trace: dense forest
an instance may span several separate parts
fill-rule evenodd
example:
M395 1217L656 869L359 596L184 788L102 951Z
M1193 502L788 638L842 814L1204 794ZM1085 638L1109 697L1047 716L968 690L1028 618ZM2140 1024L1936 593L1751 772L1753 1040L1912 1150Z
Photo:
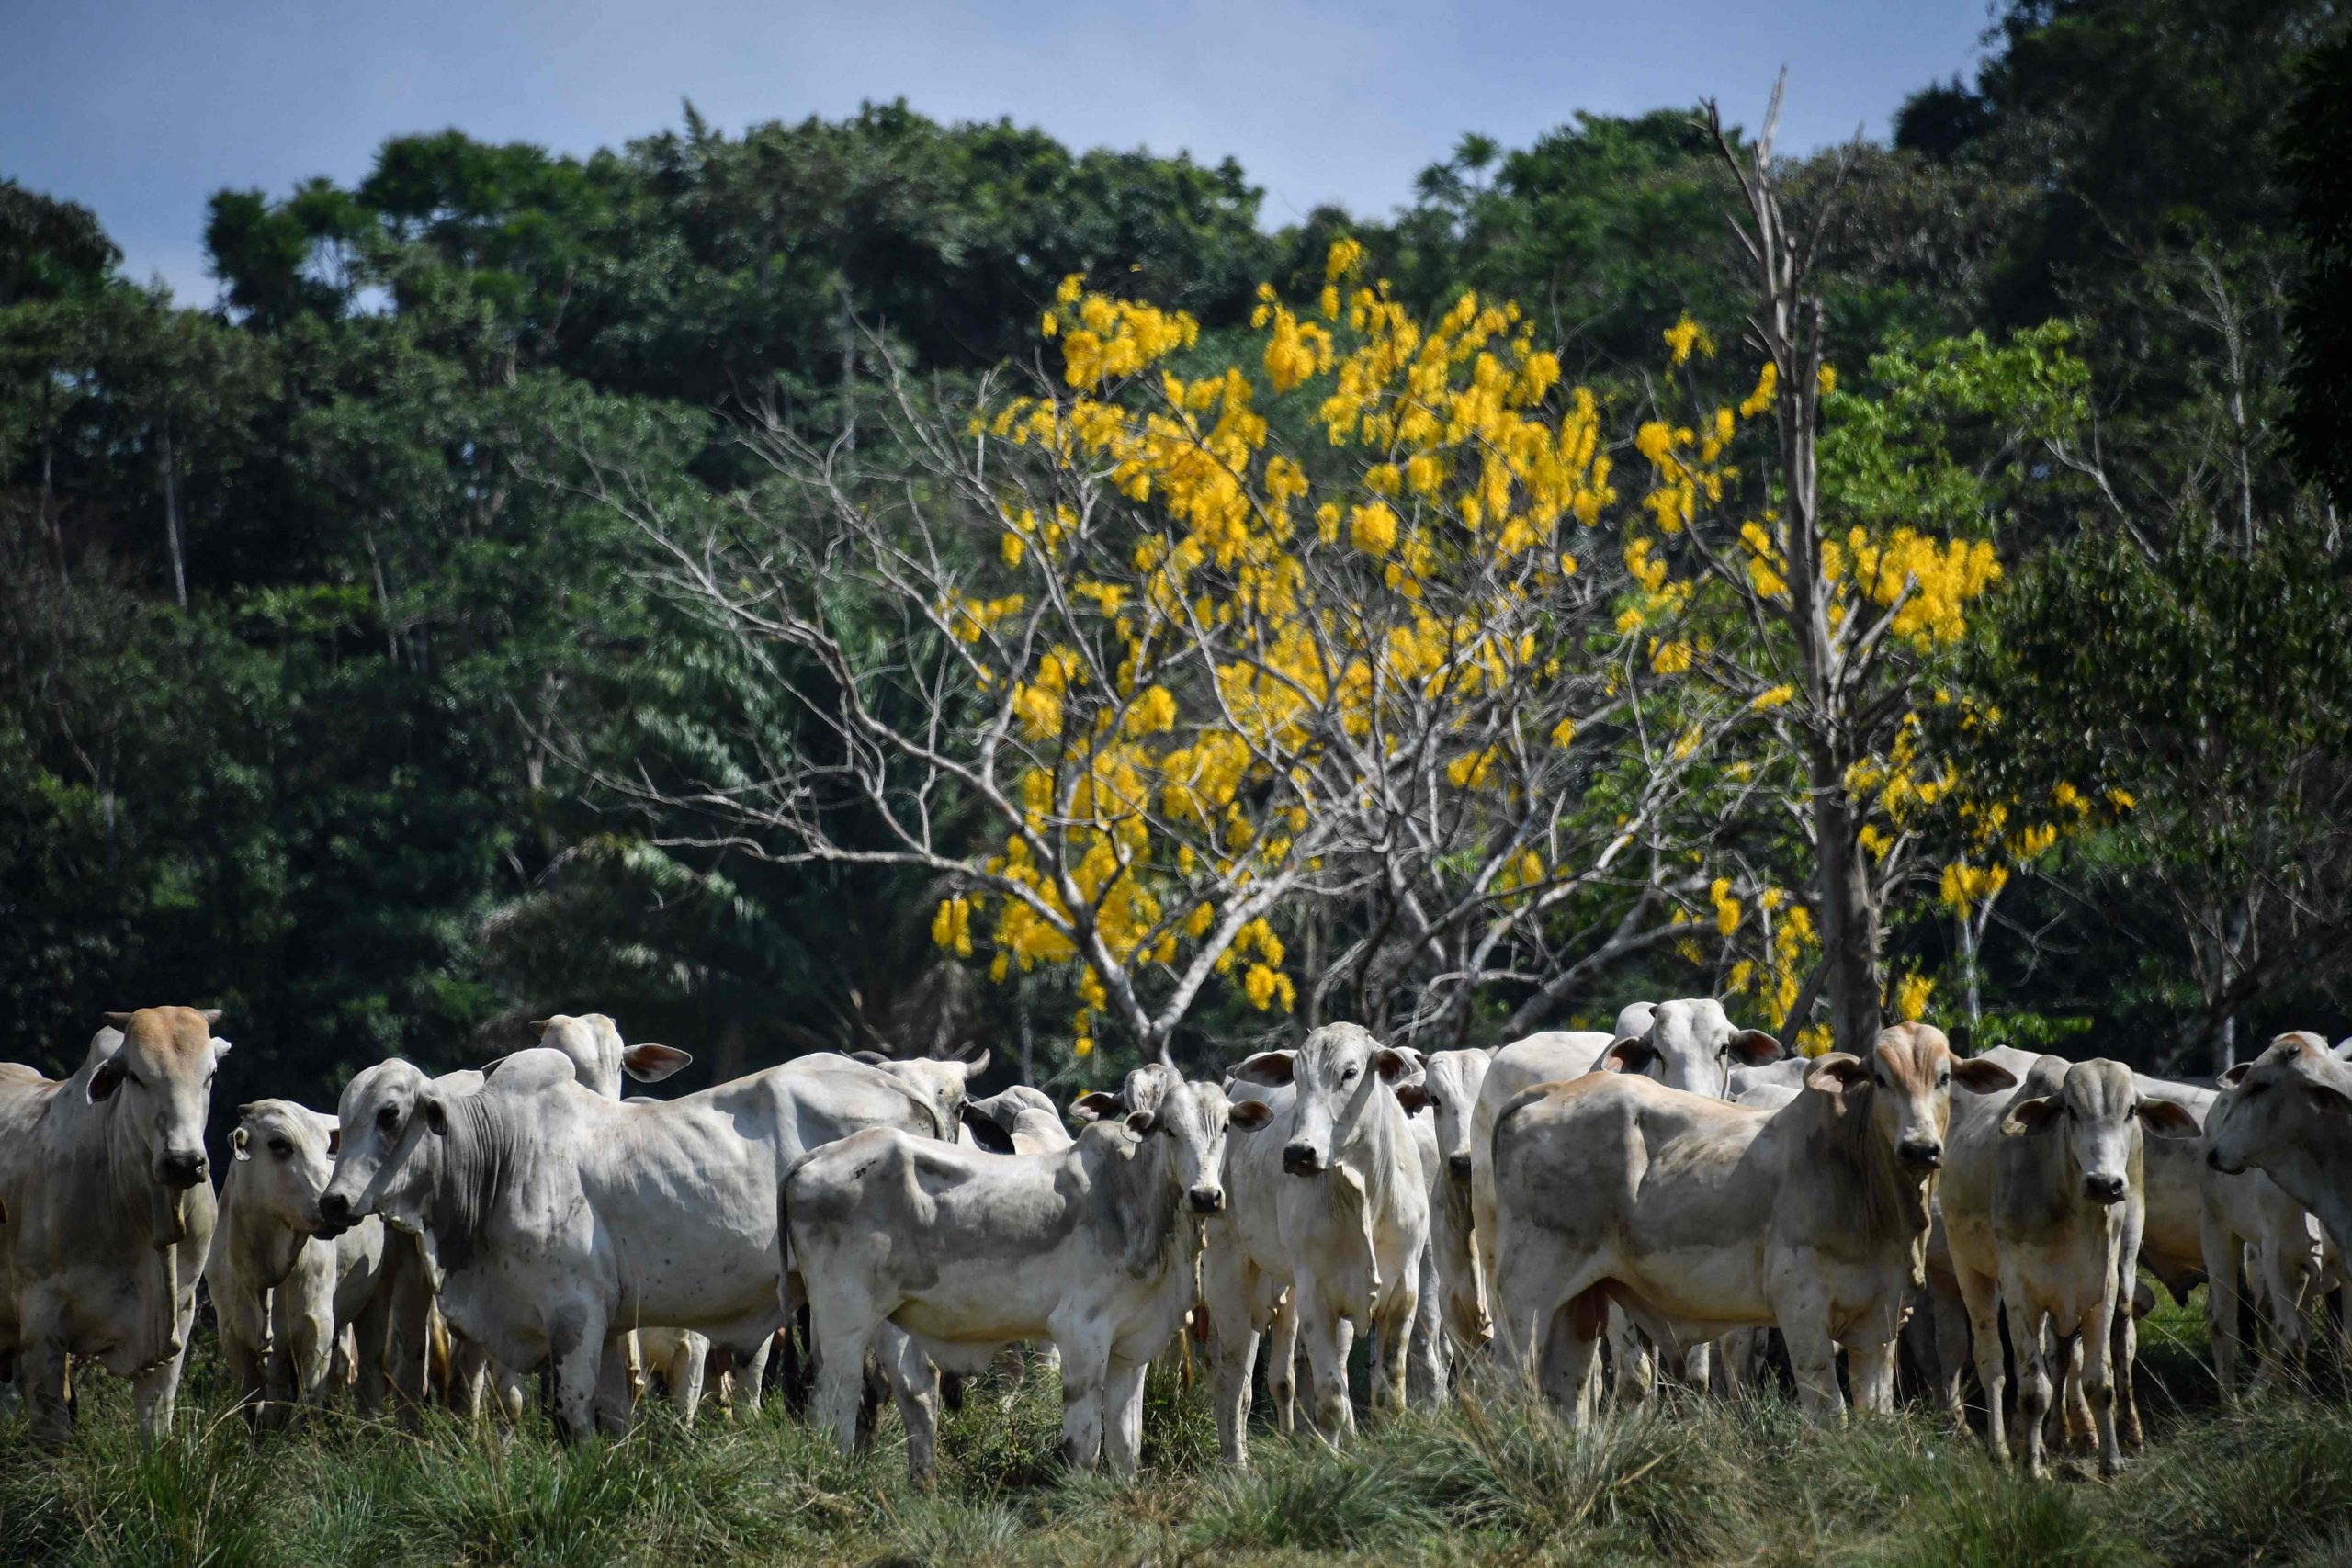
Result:
M0 1055L60 1068L107 1010L176 1001L225 1007L241 1080L323 1103L354 1068L392 1053L448 1066L513 1048L527 1018L593 1008L726 1074L820 1046L916 1052L985 1042L1042 1079L1097 1079L1145 1043L1204 1061L1313 1017L1348 1016L1441 1043L1611 1014L1628 998L1711 993L1792 1034L1827 1016L1809 907L1820 883L1776 685L1736 704L1667 677L1739 666L1737 607L1664 581L1664 558L1702 535L1668 505L1592 507L1564 571L1508 585L1547 674L1479 721L1559 736L1560 762L1479 796L1486 750L1449 764L1458 803L1408 886L1383 840L1241 825L1261 865L1297 861L1293 894L1192 928L1164 877L1169 934L1102 965L1021 927L1017 877L982 886L1004 829L953 787L926 805L927 864L863 807L837 697L923 632L866 563L920 536L1001 573L1037 565L944 455L1096 340L1182 320L1164 356L1197 391L1236 366L1308 469L1333 446L1281 400L1339 334L1283 305L1364 281L1373 318L1465 335L1504 299L1534 407L1586 424L1621 477L1673 472L1676 407L1731 409L1757 381L1734 164L1690 108L1575 119L1523 149L1469 134L1392 215L1325 211L1270 232L1244 168L1146 152L1076 152L1013 123L941 125L891 105L726 136L698 118L583 159L444 131L388 141L365 180L216 194L205 234L220 302L193 310L135 281L89 211L0 180ZM1922 87L1892 138L1777 166L1791 210L1819 228L1823 514L1976 546L1963 633L1925 631L1874 773L1850 770L1890 1008L2020 1043L2068 1039L2141 1064L2198 1073L2282 1027L2352 1028L2352 43L2329 0L2010 0L1973 81ZM899 684L897 725L968 726L986 660L952 690ZM1379 467L1354 475L1351 561L1388 558ZM820 603L824 637L763 631L745 603ZM1122 1009L1127 970L1173 976L1198 956L1203 982ZM1458 621L1499 613L1464 589Z

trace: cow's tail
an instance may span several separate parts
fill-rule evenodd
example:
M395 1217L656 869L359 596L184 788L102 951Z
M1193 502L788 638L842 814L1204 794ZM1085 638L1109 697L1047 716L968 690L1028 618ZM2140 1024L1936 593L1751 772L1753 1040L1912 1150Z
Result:
M779 1180L776 1194L779 1265L778 1286L781 1307L788 1323L799 1306L791 1283L795 1269L792 1248L788 1193L794 1177L815 1151L806 1151L792 1162Z

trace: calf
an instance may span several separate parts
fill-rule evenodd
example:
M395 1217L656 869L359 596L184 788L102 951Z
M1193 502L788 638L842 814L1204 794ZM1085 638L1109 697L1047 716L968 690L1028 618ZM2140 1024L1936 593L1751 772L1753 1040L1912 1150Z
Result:
M230 1141L232 1158L220 1198L220 1216L203 1271L219 1322L221 1349L255 1428L282 1425L297 1407L323 1404L339 1331L355 1329L359 1409L372 1416L383 1407L387 1340L394 1293L382 1223L372 1216L331 1241L317 1237L317 1201L332 1170L335 1122L290 1101L271 1100L243 1105Z
M639 1323L697 1330L746 1363L789 1315L779 1305L775 1190L785 1170L808 1148L871 1124L934 1134L936 1118L893 1077L841 1058L808 1058L666 1103L619 1104L576 1083L572 1063L556 1051L534 1049L509 1057L477 1093L445 1094L408 1063L388 1062L357 1076L343 1095L343 1146L319 1209L330 1228L372 1212L417 1236L426 1269L450 1325L506 1366L549 1363L560 1427L584 1441L594 1415L609 1427L624 1425L628 1402L619 1337Z
M1200 1219L1225 1207L1221 1159L1228 1122L1252 1126L1267 1119L1262 1104L1229 1104L1216 1086L1188 1083L1157 1064L1129 1074L1111 1121L1088 1127L1069 1148L1034 1156L997 1156L877 1129L861 1133L808 1155L786 1174L778 1200L791 1265L806 1277L820 1382L818 1410L846 1447L854 1441L860 1367L885 1322L905 1331L906 1354L889 1370L909 1435L909 1465L919 1483L932 1477L936 1423L934 1371L920 1359L963 1371L981 1371L1002 1346L1023 1339L1050 1338L1062 1362L1065 1461L1088 1470L1105 1449L1114 1472L1131 1475L1137 1461L1145 1366L1181 1326L1195 1295Z
M1372 1370L1374 1410L1402 1405L1429 1223L1429 1185L1405 1113L1389 1086L1407 1076L1408 1060L1354 1024L1332 1024L1315 1030L1298 1050L1262 1053L1241 1063L1231 1075L1238 1092L1271 1090L1269 1123L1229 1146L1224 1171L1233 1212L1213 1228L1202 1271L1202 1293L1213 1332L1221 1446L1228 1462L1244 1463L1250 1380L1261 1334L1274 1329L1268 1382L1287 1425L1291 1335L1303 1336L1314 1386L1316 1420L1326 1436L1338 1438L1354 1427L1345 1381L1348 1353L1357 1332L1375 1333L1380 1356Z
M2051 1336L2068 1342L2097 1426L2103 1474L2119 1471L2121 1452L2116 1419L2116 1381L2130 1378L2136 1344L2130 1312L2144 1212L2142 1130L2165 1137L2194 1137L2195 1118L2172 1100L2143 1096L2124 1065L2101 1059L2072 1065L2044 1056L2031 1069L1999 1119L1977 1118L1954 1133L1940 1199L1957 1282L1971 1322L1977 1371L1987 1405L1986 1444L1996 1462L2007 1462L1999 1314L2004 1306L2020 1370L2018 1407L2030 1473L2044 1474L2043 1421L2052 1404Z
M149 1441L170 1427L201 1271L217 1215L203 1139L214 1072L230 1046L211 1034L218 1010L169 1007L111 1014L74 1076L57 1082L17 1064L0 1065L0 1355L13 1351L36 1438L57 1445L70 1439L74 1421L67 1393L69 1358L90 1358L134 1382L141 1434Z
M1499 1339L1514 1365L1581 1422L1590 1415L1583 1389L1608 1305L1617 1304L1660 1345L1696 1343L1730 1328L1775 1325L1782 1332L1807 1413L1818 1421L1842 1417L1835 1351L1846 1348L1859 1407L1890 1410L1895 1335L1918 1281L1953 1081L1983 1093L2016 1081L1996 1064L1952 1060L1940 1031L1908 1023L1883 1032L1868 1058L1835 1052L1815 1060L1801 1097L1774 1112L1744 1109L1628 1075L1596 1074L1525 1091L1504 1108L1494 1135Z

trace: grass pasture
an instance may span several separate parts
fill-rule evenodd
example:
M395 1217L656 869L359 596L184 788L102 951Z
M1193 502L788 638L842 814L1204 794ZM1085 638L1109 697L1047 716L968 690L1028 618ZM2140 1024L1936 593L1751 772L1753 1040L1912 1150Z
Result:
M2352 1561L2352 1414L2332 1390L2298 1389L2217 1408L2194 1314L2168 1307L2143 1325L2148 1448L2121 1479L2102 1483L2078 1460L2043 1486L1991 1469L1973 1438L1958 1438L1924 1407L1832 1432L1808 1428L1793 1406L1770 1394L1730 1406L1672 1399L1660 1414L1611 1420L1582 1438L1518 1403L1475 1404L1389 1424L1343 1452L1260 1434L1247 1474L1222 1471L1204 1393L1155 1373L1148 1397L1146 1473L1132 1486L1063 1472L1056 1458L1059 1404L1050 1378L1031 1378L1008 1410L985 1388L944 1424L937 1495L910 1491L890 1419L872 1456L853 1461L774 1404L756 1420L713 1419L689 1436L661 1408L628 1439L560 1450L535 1413L518 1434L469 1429L436 1414L415 1436L336 1414L305 1432L253 1444L225 1407L215 1360L202 1343L178 1443L141 1454L125 1385L96 1377L85 1387L81 1438L62 1456L33 1450L17 1416L0 1421L0 1563L326 1565L845 1563L876 1564L1316 1563L1352 1559L1432 1565L1508 1562L1792 1564L2322 1564Z

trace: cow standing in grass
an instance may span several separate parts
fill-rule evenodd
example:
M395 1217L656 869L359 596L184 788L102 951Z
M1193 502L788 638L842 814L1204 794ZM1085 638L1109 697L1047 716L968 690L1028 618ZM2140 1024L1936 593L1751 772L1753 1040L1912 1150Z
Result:
M1202 1269L1202 1293L1213 1334L1221 1448L1229 1463L1245 1463L1251 1375L1261 1337L1272 1330L1268 1377L1286 1430L1294 1336L1305 1344L1313 1384L1315 1421L1326 1436L1338 1439L1354 1428L1345 1374L1349 1352L1357 1333L1374 1334L1379 1353L1371 1373L1374 1412L1403 1406L1429 1222L1429 1187L1405 1112L1390 1086L1408 1076L1408 1061L1352 1023L1317 1028L1296 1051L1261 1053L1233 1069L1237 1092L1263 1092L1272 1115L1262 1129L1234 1140L1225 1165L1233 1212L1216 1225Z
M57 1445L69 1440L74 1423L68 1394L69 1358L89 1358L134 1382L141 1437L151 1440L170 1427L195 1310L196 1287L215 1226L216 1206L203 1140L215 1070L230 1046L211 1034L218 1010L167 1007L111 1014L74 1077L55 1082L19 1064L0 1064L0 1353L14 1351L36 1438Z
M1034 1156L991 1154L876 1128L824 1146L795 1165L782 1184L778 1203L791 1266L806 1279L820 1377L818 1414L847 1448L855 1440L860 1370L870 1344L882 1353L908 1432L910 1467L918 1483L929 1483L934 1465L938 1368L978 1373L1009 1343L1050 1339L1062 1364L1065 1460L1091 1469L1101 1453L1123 1477L1137 1465L1145 1368L1180 1328L1195 1297L1200 1220L1225 1207L1220 1165L1229 1120L1248 1127L1266 1119L1263 1105L1231 1104L1215 1085L1185 1083L1172 1069L1156 1065L1129 1073L1119 1097L1088 1097L1087 1110L1106 1115L1065 1149ZM895 1350L876 1337L886 1323L904 1331Z
M1911 1294L1918 1286L1953 1082L1984 1093L2016 1081L1994 1063L1953 1060L1940 1031L1907 1023L1883 1032L1868 1058L1835 1052L1815 1060L1801 1096L1774 1112L1743 1108L1625 1074L1596 1074L1525 1091L1507 1105L1495 1128L1498 1337L1510 1361L1579 1421L1589 1418L1586 1378L1611 1304L1661 1345L1696 1344L1732 1328L1772 1326L1781 1330L1807 1413L1818 1421L1843 1417L1835 1356L1846 1348L1858 1407L1891 1410L1895 1341Z

